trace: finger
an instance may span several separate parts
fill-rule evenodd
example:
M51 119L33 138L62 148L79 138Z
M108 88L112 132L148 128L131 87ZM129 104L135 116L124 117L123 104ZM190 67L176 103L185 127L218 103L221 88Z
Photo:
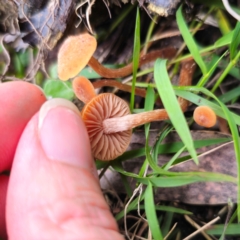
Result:
M6 199L7 189L9 178L8 176L4 175L0 175L0 238L3 239L7 239L6 227L5 214Z
M32 84L26 82L20 81L14 81L0 84L0 144L0 173L7 170L10 170L16 147L22 132L27 123L34 114L39 110L41 105L45 102L46 99L42 91L36 86Z
M37 236L42 239L123 239L117 231L117 226L102 195L96 175L96 171L92 157L87 133L83 122L77 114L74 105L68 106L69 102L57 100L57 106L52 100L49 108L49 103L44 105L40 112L40 121L37 114L30 122L25 129L18 146L12 170L7 199L7 228L10 239L33 239Z
M14 82L9 82L0 84L0 152L0 173L4 171L10 170L18 141L23 130L27 123L30 119L40 108L40 107L46 99L41 90L36 86L27 82L19 81ZM7 189L8 177L4 175L0 175L0 236L2 239L6 239L5 209L6 195Z

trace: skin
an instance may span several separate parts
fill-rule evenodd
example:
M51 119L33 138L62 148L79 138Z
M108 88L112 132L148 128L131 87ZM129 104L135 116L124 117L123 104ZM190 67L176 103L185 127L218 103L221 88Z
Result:
M0 140L0 172L10 170L17 145L20 137L27 123L34 114L38 111L40 107L46 100L44 95L40 89L33 85L28 83L18 81L16 82L11 82L5 83L0 85L0 104L1 108L0 115L0 133L1 131Z
M14 82L6 87L7 83L0 84L0 106L7 97L4 107L4 113L0 110L0 126L4 126L7 135L13 135L12 140L8 140L7 145L0 145L0 156L3 156L3 162L8 162L1 168L0 187L0 206L6 206L6 224L9 239L37 239L63 239L114 239L119 240L124 238L118 232L117 226L101 193L94 163L91 155L88 137L84 124L69 102L66 104L58 100L53 101L49 104L43 104L46 99L39 99L41 91L33 85L25 83L19 88L18 82ZM4 208L0 207L0 236L6 238L5 227ZM33 86L37 89L30 99L26 97L31 91ZM2 173L11 166L10 177ZM12 159L8 156L14 153ZM13 144L12 141L18 142ZM41 108L40 113L37 112Z

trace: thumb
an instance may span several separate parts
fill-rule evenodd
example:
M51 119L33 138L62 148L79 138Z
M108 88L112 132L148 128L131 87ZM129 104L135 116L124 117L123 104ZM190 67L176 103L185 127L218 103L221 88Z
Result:
M58 99L50 101L44 104L40 111L39 115L35 115L25 129L19 143L12 168L7 199L7 227L9 239L34 239L36 238L43 239L122 239L121 235L117 232L117 226L102 195L96 175L96 171L91 154L89 140L84 124L79 116L78 111L74 105L67 101Z

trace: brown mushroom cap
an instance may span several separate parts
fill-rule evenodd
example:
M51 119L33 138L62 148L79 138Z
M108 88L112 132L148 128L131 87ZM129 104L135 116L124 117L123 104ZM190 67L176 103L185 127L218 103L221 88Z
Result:
M96 39L88 33L68 37L64 42L61 47L58 53L58 75L61 80L67 80L75 76L86 66L94 52L95 52L97 45Z
M123 154L123 153L127 148L130 142L131 136L131 130L108 134L104 133L102 122L105 119L124 116L130 113L130 110L128 105L125 101L111 93L104 93L99 95L94 98L86 105L82 111L82 118L86 126L90 140L91 145L93 154L95 158L102 160L111 160Z
M196 123L201 126L208 128L212 127L216 124L217 118L215 113L210 107L206 106L198 106L194 111L194 113L193 118Z

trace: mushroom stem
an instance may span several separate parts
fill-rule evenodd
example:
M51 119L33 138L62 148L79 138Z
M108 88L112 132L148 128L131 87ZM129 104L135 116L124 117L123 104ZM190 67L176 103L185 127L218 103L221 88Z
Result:
M126 115L122 117L109 118L104 120L102 124L103 126L103 131L105 134L109 134L129 130L138 126L155 121L161 121L169 119L168 112L164 109L159 109L151 111L135 114L132 114ZM182 111L185 112L187 108L188 104L187 100L182 99L181 104Z
M132 62L124 67L117 69L112 69L106 68L98 62L99 61L92 56L87 64L92 68L101 76L107 78L118 78L127 76L131 74L132 72L133 66ZM176 53L176 49L172 47L168 47L163 49L154 51L146 54L141 57L140 58L139 63L139 67L140 67L145 64L155 60L158 58L164 58L169 59L174 57Z
M167 120L169 118L166 110L164 109L157 109L159 110L154 110L152 111L135 114L130 114L122 117L118 117L106 119L103 122L103 130L105 134L109 134L118 132L122 132L150 122L157 121Z
M93 87L96 88L100 88L105 86L114 87L115 87L123 91L127 92L131 92L132 90L132 86L125 84L122 83L112 79L102 79L104 80L99 80L95 82L92 83ZM141 96L142 97L146 97L146 90L141 88L135 88L135 95Z
M125 116L105 119L102 124L103 124L103 130L105 134L120 132L132 129L133 128L150 122L157 121L167 120L169 117L166 110L164 109L157 109L159 110L155 110L136 114L130 114ZM186 86L191 85L192 77L196 66L193 60L183 61L180 74L179 85L184 86ZM183 112L185 112L188 106L188 101L182 98L178 98L178 101Z

